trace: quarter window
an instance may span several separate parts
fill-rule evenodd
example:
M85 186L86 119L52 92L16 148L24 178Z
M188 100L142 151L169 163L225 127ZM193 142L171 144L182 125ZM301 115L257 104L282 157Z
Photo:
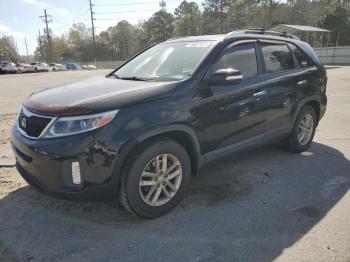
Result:
M220 69L232 68L240 71L244 78L252 77L257 75L257 64L255 46L253 42L248 44L240 44L226 50L222 56L213 66L213 72L214 72Z
M303 51L299 48L293 45L290 45L290 47L300 66L303 68L311 66L311 63Z
M265 64L265 69L266 73L272 73L287 70L294 69L294 62L292 54L289 49L286 45L266 44L261 44L261 46L263 57Z

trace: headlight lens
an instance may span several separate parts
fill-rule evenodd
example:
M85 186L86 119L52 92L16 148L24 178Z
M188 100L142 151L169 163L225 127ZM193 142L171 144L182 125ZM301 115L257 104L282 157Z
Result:
M93 115L80 116L76 117L66 117L58 118L52 125L48 130L45 135L45 137L55 137L71 135L89 131L99 128L106 125L114 119L119 110L112 111Z

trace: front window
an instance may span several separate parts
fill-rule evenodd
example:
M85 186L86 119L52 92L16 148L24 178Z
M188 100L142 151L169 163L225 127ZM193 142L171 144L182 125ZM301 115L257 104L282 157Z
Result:
M247 78L257 76L258 71L257 70L257 61L256 56L255 47L254 43L247 43L245 44L240 44L227 49L225 51L222 56L218 61L214 63L212 72L214 72L220 69L232 68L240 71L244 78Z
M215 41L197 41L195 42L172 42L159 44L147 50L128 62L114 73L115 76L122 79L132 79L160 81L178 81L190 77L209 51L214 45Z

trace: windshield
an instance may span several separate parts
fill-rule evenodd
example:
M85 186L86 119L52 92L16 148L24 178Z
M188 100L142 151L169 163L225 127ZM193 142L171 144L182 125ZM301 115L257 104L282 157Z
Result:
M163 43L150 48L133 59L119 69L113 74L122 79L168 81L172 81L181 80L191 76L194 71L215 43L214 41L198 41L194 42L175 42Z

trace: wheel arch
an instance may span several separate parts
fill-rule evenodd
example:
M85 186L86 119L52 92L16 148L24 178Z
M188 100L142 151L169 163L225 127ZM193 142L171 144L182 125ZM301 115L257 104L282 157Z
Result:
M189 156L191 161L192 171L193 174L196 174L198 170L202 163L201 157L199 140L197 135L193 129L187 126L183 125L171 125L162 127L143 133L136 137L137 145L151 140L155 140L159 138L168 138L173 140L180 144L187 152Z
M193 129L187 126L183 125L171 125L149 130L151 131L144 132L136 136L130 140L121 148L118 161L117 163L116 172L119 173L122 171L123 165L128 156L140 145L149 141L164 138L168 138L173 140L180 144L187 152L189 156L191 161L192 173L195 175L202 164L202 159L200 151L200 146L197 135Z
M297 117L297 116L302 108L306 105L308 105L312 107L315 111L317 119L317 126L318 124L320 119L321 109L321 105L320 98L317 96L310 96L310 97L303 99L299 104L295 113L293 124Z

